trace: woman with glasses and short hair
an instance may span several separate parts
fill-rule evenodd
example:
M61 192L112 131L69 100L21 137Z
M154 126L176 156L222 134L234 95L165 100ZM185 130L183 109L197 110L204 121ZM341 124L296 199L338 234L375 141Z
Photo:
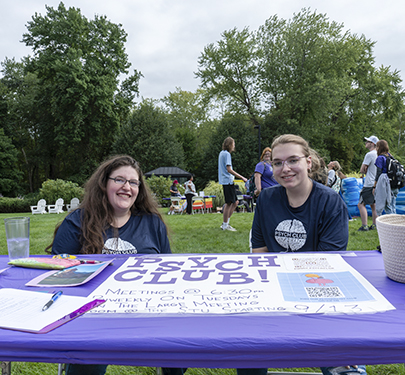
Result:
M320 169L320 163L312 160L317 154L312 151L308 144L301 136L286 134L275 139L272 146L272 162L274 176L279 185L263 190L258 199L252 227L252 240L253 252L315 251L346 250L348 239L348 216L346 206L342 199L329 188L311 179L310 175L314 173L313 166Z
M334 251L345 251L348 243L348 215L345 203L332 189L309 178L321 165L318 160L312 160L318 157L301 136L286 134L276 138L272 145L272 162L274 177L279 184L262 191L258 198L252 228L252 236L251 240L253 253L272 252ZM326 375L351 374L365 374L365 366L342 366L338 367L321 367L322 373ZM238 369L238 375L267 375L267 369Z
M59 254L63 253L74 254L152 254L171 253L166 227L158 210L157 204L152 197L150 192L144 182L142 172L138 164L132 157L124 155L113 157L102 163L86 183L84 198L78 209L70 213L56 229L53 242L46 250L52 249L52 254ZM66 375L77 375L81 374L94 375L105 375L107 365L85 365L67 364ZM183 369L169 368L164 368L162 373L170 375L183 375Z

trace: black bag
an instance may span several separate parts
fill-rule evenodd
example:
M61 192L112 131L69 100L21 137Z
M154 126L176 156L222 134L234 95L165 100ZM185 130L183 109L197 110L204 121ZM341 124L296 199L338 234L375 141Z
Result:
M248 194L252 197L254 196L254 193L256 189L255 181L255 177L254 174L256 173L253 173L246 183L245 185L247 189ZM267 163L263 162L264 165L264 169L263 174L266 169L266 164Z
M253 197L254 196L254 192L256 189L254 174L254 172L248 180L246 184L246 186L248 194L249 195Z
M387 167L387 174L390 181L391 190L392 189L399 189L405 186L405 170L403 166L399 163L400 162L390 155L386 157Z

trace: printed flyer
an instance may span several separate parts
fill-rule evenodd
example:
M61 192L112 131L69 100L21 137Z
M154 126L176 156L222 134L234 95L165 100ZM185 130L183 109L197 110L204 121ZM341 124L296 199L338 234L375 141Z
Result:
M347 263L339 254L295 253L265 253L261 254L205 254L145 256L131 257L88 297L95 299L105 299L105 303L92 310L91 313L156 314L220 314L253 313L350 314L371 313L395 309L363 276Z
M105 269L114 259L108 261L91 264L81 264L57 271L50 271L43 274L26 283L26 286L45 287L69 287L81 285L89 281Z

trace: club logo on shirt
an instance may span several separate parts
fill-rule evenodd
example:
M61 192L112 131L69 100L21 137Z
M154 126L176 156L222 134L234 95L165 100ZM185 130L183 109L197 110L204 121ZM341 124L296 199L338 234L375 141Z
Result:
M296 251L303 247L305 243L307 238L307 234L305 230L304 226L301 221L295 220L285 220L279 223L275 230L275 238L278 243L284 248L291 251Z
M119 238L109 238L105 243L102 252L104 254L136 254L137 250L135 246L129 242L123 240Z

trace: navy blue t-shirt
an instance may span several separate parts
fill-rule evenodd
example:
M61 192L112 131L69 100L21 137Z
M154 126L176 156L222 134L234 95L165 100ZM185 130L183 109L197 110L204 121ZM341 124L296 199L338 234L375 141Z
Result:
M104 249L100 249L102 254L156 254L171 253L170 246L165 225L156 215L147 214L141 215L132 215L126 224L122 227L118 229L118 238L114 238L114 228L109 227L106 232L106 238L104 238ZM70 213L62 223L56 234L52 248L52 254L79 254L82 247L80 240L81 216L81 208Z
M268 188L262 191L258 198L252 228L252 249L266 246L269 252L304 251L342 251L346 250L348 239L348 217L347 208L341 197L330 188L313 181L313 188L307 200L302 206L295 208L289 205L285 188L279 185Z

